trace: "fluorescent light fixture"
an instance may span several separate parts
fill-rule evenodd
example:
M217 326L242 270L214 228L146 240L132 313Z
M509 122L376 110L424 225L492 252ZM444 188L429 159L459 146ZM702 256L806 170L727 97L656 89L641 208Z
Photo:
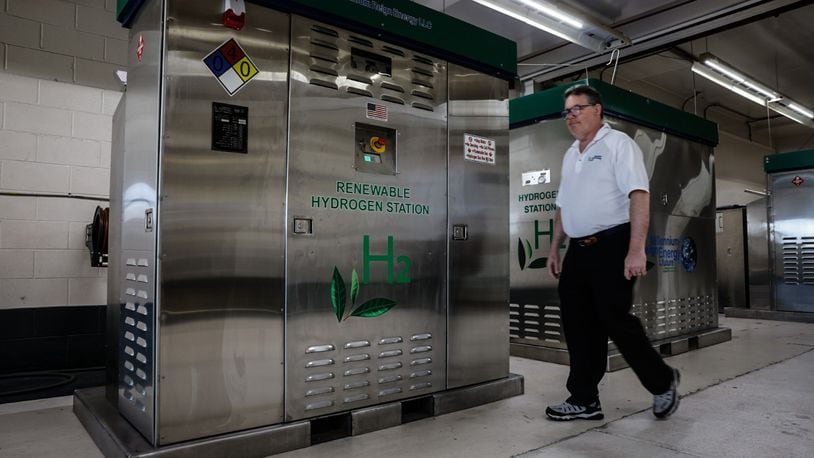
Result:
M539 29L559 37L567 41L573 41L570 36L553 28L543 24L519 13L508 9L491 1L485 0L473 0L474 2L482 5L525 23Z
M743 82L745 78L739 74L717 63L717 61L708 58L703 61L704 65L705 65L723 74L733 80L739 83Z
M546 0L471 0L474 2L558 37L586 48L598 53L602 53L610 49L630 43L630 39L620 33L602 24L583 17L552 4Z
M715 73L710 71L701 64L697 62L690 68L693 72L708 79L753 102L757 104L765 107L767 102L766 99L761 98L738 87L738 85L732 81L721 77Z
M537 1L531 0L518 0L519 2L537 10L545 14L568 24L575 28L580 29L583 27L583 23L575 18L568 15L551 6L544 5Z
M722 62L718 59L708 54L705 54L701 56L703 64L730 78L737 83L741 84L752 90L761 94L771 99L775 99L780 98L778 94L770 89L742 75L728 65Z
M788 102L787 107L809 118L814 119L814 112L813 112L798 105L794 103L789 103Z
M805 125L814 128L814 112L804 107L781 94L747 76L713 55L706 53L700 56L701 61L693 63L691 70L695 73L706 78L755 103L768 108L788 118Z
M808 120L802 117L801 115L785 106L780 104L770 105L770 108L774 111L792 120L801 124L806 125L810 127L814 127L814 125Z

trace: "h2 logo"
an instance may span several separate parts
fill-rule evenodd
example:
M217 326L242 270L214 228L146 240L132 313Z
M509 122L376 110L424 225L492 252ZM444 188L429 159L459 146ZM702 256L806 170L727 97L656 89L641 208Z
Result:
M411 259L405 255L401 255L395 258L394 249L394 239L392 235L387 235L387 253L383 254L372 254L370 251L370 235L363 235L363 274L362 283L367 285L370 281L371 262L384 262L387 266L387 283L393 284L395 279L395 283L402 284L411 282L410 272L411 264ZM395 276L395 267L397 263L400 267L397 278Z
M346 308L348 297L348 290L344 279L335 265L333 272L331 284L331 305L338 322L341 322L353 316L358 317L370 318L382 315L397 305L397 301L389 298L380 297L367 300L357 307L355 306L360 290L360 283L355 267L352 271L350 290L351 307L356 307L349 314ZM371 263L378 262L385 263L387 268L387 284L405 284L411 282L410 272L411 264L411 259L405 255L395 256L394 249L394 239L392 235L387 236L387 252L383 254L371 254L369 235L363 235L363 274L361 284L370 284ZM396 275L396 264L400 267L397 277Z
M547 263L547 257L539 257L533 259L535 251L540 250L540 238L544 235L548 235L549 244L553 240L554 228L554 218L548 219L548 226L547 230L543 230L539 220L534 219L534 245L533 249L528 239L524 240L519 238L517 251L518 255L518 263L521 270L525 270L526 268L535 269L545 268ZM564 244L559 248L565 248Z

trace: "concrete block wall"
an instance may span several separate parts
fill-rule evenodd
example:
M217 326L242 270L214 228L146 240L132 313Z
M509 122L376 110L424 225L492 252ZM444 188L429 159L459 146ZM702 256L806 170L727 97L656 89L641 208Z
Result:
M108 206L111 129L112 115L121 97L120 86L113 72L126 67L127 40L128 32L115 22L116 0L0 0L0 165L0 309L79 305L100 305L106 303L106 268L91 268L84 240L85 225L91 222L96 205ZM75 198L71 196L96 197L99 201Z
M0 13L0 60L3 64L2 70L15 74L106 89L117 90L119 86L114 72L127 66L128 31L115 22L116 0L0 0L3 9Z
M0 212L0 308L70 305L106 304L106 269L90 267L88 251L84 244L85 225L91 222L97 205L108 207L110 150L112 114L121 96L120 92L49 81L0 72ZM99 197L99 201L71 198L72 196Z

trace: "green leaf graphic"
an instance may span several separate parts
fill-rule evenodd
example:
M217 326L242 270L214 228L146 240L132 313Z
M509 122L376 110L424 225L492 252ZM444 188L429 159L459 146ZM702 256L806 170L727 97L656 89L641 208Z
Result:
M529 241L527 239L525 242L527 250L527 252L526 254L528 258L530 258L532 254L532 249Z
M351 298L352 304L355 304L358 295L359 289L359 285L358 274L354 268L352 272L351 293Z
M337 320L341 322L344 314L346 299L346 287L343 279L337 268L335 266L331 286L331 300L334 311L337 317Z
M533 269L535 269L546 268L547 262L547 258L538 258L534 260L529 264L528 268Z
M382 315L387 312L398 303L390 299L382 298L375 298L370 300L369 300L362 304L351 313L352 316L363 317L376 317Z
M518 239L518 258L520 269L523 270L525 269L526 256L523 244L522 239Z

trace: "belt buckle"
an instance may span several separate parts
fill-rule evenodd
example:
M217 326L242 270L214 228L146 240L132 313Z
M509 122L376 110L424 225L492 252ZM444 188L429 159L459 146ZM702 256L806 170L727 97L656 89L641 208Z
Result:
M578 244L583 247L588 247L598 243L599 240L597 236L592 236L578 241Z

